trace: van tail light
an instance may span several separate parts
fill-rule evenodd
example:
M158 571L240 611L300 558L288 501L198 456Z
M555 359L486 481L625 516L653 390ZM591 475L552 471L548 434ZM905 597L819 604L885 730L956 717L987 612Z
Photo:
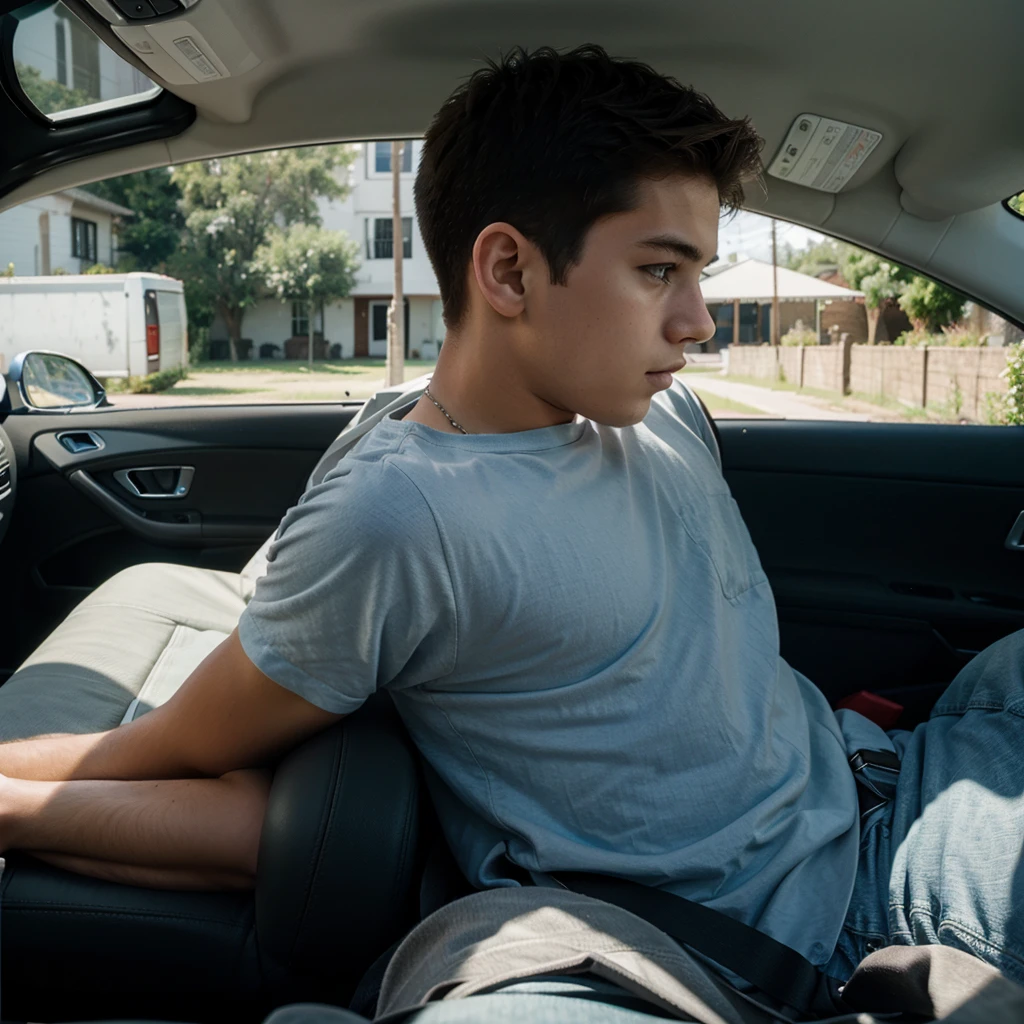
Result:
M146 343L147 357L159 356L160 352L160 328L158 324L149 324L146 328Z

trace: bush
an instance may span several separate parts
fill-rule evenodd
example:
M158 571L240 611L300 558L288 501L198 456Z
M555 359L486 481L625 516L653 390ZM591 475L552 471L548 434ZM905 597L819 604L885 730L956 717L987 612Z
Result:
M986 344L987 336L975 331L960 327L945 327L933 343L943 345L959 347L979 347Z
M1024 425L1024 340L1008 350L1007 357L1007 365L1000 375L1007 381L1008 389L1006 394L987 401L989 421L1009 425Z
M925 330L915 328L909 331L905 331L896 338L892 344L896 346L919 347L941 343L936 337Z
M153 394L170 389L178 382L187 378L188 372L184 366L160 371L144 376L132 376L125 378L109 378L101 381L106 392L113 393Z
M986 336L976 331L961 327L943 327L939 333L932 333L919 327L905 332L893 341L894 345L910 347L933 346L962 347L979 347L986 344Z
M820 344L820 340L817 334L812 330L797 326L794 326L780 338L780 344L786 346L814 346Z

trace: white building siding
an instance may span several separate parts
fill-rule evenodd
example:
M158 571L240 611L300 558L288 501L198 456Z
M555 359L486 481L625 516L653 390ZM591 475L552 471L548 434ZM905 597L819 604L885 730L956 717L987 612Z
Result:
M390 173L379 173L374 170L373 143L359 146L360 151L349 172L348 180L351 190L343 201L320 201L319 207L324 229L342 232L357 243L360 265L351 297L391 298L393 283L393 259L374 259L372 243L375 218L391 219L392 180ZM414 212L413 193L414 170L418 164L422 142L413 140L412 171L401 173L400 192L403 216L412 218L412 256L403 260L403 290L409 301L409 350L417 349L424 357L432 357L444 335L438 286L420 234ZM291 334L290 305L283 305L276 300L265 300L246 311L241 335L254 340L253 355L257 357L260 344L267 342L282 344ZM353 357L355 341L355 302L350 298L326 307L324 336L329 346L341 344L343 358ZM223 323L216 318L211 328L211 338L222 339L228 337ZM370 357L383 357L383 345L369 340Z
M9 263L13 263L18 276L34 276L41 273L41 255L40 214L47 211L46 201L32 201L0 214L0 271L5 271Z
M326 307L324 311L325 327L324 336L330 347L336 344L341 344L341 358L351 358L354 353L354 305L353 300L349 298Z

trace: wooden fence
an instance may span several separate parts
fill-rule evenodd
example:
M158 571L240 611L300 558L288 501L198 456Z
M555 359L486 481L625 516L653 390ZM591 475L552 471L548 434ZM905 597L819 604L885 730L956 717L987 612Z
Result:
M1007 364L1007 349L996 347L933 347L913 348L884 345L851 344L847 341L836 345L812 346L729 346L728 369L730 374L772 381L781 379L798 386L892 400L917 408L940 408L949 413L982 422L986 421L988 396L1003 395L1007 389L1007 381L999 376Z

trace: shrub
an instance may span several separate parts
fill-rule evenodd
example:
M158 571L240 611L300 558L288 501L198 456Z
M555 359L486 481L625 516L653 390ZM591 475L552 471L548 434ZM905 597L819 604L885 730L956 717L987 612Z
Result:
M100 381L108 393L118 393L151 394L168 390L178 382L187 378L188 372L184 366L160 371L144 376L132 376L125 378L109 378Z
M149 394L156 393L170 389L178 382L187 378L188 374L186 367L175 367L150 374L141 378L133 378L137 383L129 389L135 394Z
M934 335L923 329L916 328L909 331L905 331L896 338L892 344L896 346L917 347L922 347L926 345L931 345L939 343Z
M979 347L985 344L987 336L975 331L960 327L947 327L942 329L941 334L935 337L933 344L937 344L958 347Z
M800 326L794 326L780 338L780 344L786 346L814 346L820 344L818 336L814 331Z
M1009 349L1007 356L1007 366L999 376L1007 380L1008 390L1002 401L1002 423L1009 425L1024 425L1024 340Z

